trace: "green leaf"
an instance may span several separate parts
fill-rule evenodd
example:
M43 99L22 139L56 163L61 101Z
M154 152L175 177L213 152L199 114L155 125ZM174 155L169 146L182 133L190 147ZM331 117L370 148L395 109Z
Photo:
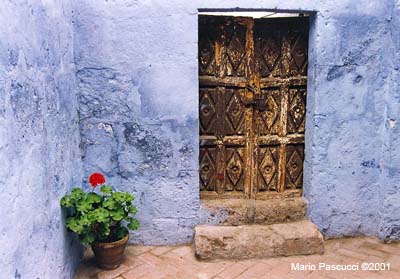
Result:
M74 207L75 203L84 197L85 194L82 189L78 188L74 188L69 195L65 195L61 200L60 202L63 207Z
M69 195L67 195L63 197L60 202L61 206L66 207L72 207L73 205L71 198Z
M91 202L86 199L82 200L81 200L77 203L76 208L78 211L83 212L87 212L93 209L92 204Z
M83 227L79 219L77 219L73 217L68 217L66 221L66 227L72 231L79 234L83 229Z
M112 198L116 201L121 203L125 201L125 194L120 192L115 192L112 196Z
M111 187L109 186L104 185L102 186L101 186L100 190L103 194L107 195L105 194L111 194L113 191Z
M100 227L101 231L100 230L100 234L104 237L108 236L110 233L110 224L108 223L102 223Z
M130 218L130 223L128 224L128 228L131 230L137 230L139 228L140 224L138 220L134 218Z
M109 213L109 211L103 208L98 208L93 211L93 212L95 215L97 221L101 223L104 223L108 221Z
M113 220L118 221L122 220L124 218L125 214L124 210L121 207L117 208L117 210L111 211L110 212L110 216L111 216Z
M95 203L99 203L101 201L101 197L97 194L93 192L89 192L87 196L85 200L87 200L85 201L91 204Z
M79 221L82 226L89 225L90 223L89 219L88 221L88 217L89 216L85 215L81 217Z
M85 193L84 192L81 188L74 188L71 192L71 197L76 200L80 199Z
M95 215L94 211L89 211L91 212L88 212L85 216L89 223L92 223L96 221L96 213Z
M134 200L134 196L131 194L127 192L125 194L125 201L128 202L128 203L133 201Z
M129 213L134 214L138 213L137 212L137 210L136 206L132 205L129 207Z
M117 205L117 204L114 199L112 199L111 197L109 198L105 201L103 202L103 206L111 210L116 209Z

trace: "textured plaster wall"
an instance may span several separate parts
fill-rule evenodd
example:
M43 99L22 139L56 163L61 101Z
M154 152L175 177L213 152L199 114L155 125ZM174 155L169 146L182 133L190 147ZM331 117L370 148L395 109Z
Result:
M400 148L400 121L399 117L400 113L400 26L400 1L397 2L392 14L392 21L391 28L393 45L390 48L391 55L388 60L392 72L390 78L390 87L385 98L386 106L386 115L384 131L385 138L384 145L383 175L382 182L380 212L381 210L380 237L386 239L400 239Z
M391 27L393 3L381 1L376 1L373 7L361 3L365 9L357 12L357 6L337 11L331 16L317 16L314 23L311 52L313 59L309 72L310 82L309 87L310 91L307 117L306 134L305 195L309 202L308 214L325 234L332 237L361 234L376 235L380 232L380 206L382 202L381 189L386 183L383 173L383 165L385 161L383 154L383 146L385 139L386 107L385 96L392 94L390 87L391 64L389 60L392 54L387 46L391 44ZM369 6L374 10L368 10Z
M1 1L0 10L0 165L0 279L72 278L79 256L79 248L71 237L65 230L63 218L59 203L60 197L65 194L70 187L81 181L81 168L79 144L80 140L78 120L75 73L73 54L73 32L71 20L71 7L69 1L20 1Z
M309 202L308 215L328 237L363 234L379 235L383 238L398 238L400 221L398 211L400 200L397 181L399 177L398 123L399 83L398 42L399 10L394 0L330 1L325 0L315 1L279 0L203 1L132 1L74 0L75 58L79 88L81 143L86 174L99 170L107 175L111 183L119 189L131 191L136 194L142 228L133 235L132 241L153 244L183 243L192 240L194 225L207 221L207 213L202 209L198 192L198 87L197 64L197 21L198 9L206 8L225 9L237 8L248 9L274 9L289 11L307 11L311 13L310 50L304 189Z

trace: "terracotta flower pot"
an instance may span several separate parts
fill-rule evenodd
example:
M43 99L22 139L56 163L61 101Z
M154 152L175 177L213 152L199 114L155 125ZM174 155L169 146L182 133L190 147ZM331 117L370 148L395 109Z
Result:
M122 262L124 251L126 247L129 238L129 234L122 239L114 242L106 243L93 243L91 246L97 263L99 267L105 269L109 269L109 270L118 268Z

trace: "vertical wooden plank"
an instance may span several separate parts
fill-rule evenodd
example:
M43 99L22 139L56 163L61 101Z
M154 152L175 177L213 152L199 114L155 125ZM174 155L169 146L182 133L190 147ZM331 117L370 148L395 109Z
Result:
M224 66L222 62L222 57L224 50L224 43L223 39L224 35L222 34L221 33L218 41L218 38L215 42L215 56L216 70L217 68L215 77L220 78L223 76L224 70Z
M285 138L287 135L287 119L289 96L289 81L284 79L283 78L284 84L280 87L281 95L281 129L279 134L281 138ZM290 47L289 42L287 36L287 32L282 32L281 43L281 47L282 61L281 59L282 75L284 77L288 77L291 75L290 70ZM282 192L285 190L286 172L286 145L285 141L281 141L280 149L279 154L279 164L278 179L279 183L278 188L278 192Z
M254 106L249 106L246 110L246 121L248 128L246 131L246 150L247 154L246 163L246 173L247 181L245 189L245 193L246 197L254 199L257 188L257 171L256 173L257 161L256 163L257 158L255 128ZM254 21L251 17L247 19L246 42L246 74L248 81L249 86L254 88L255 90L259 90L259 84L257 75L255 67L254 46L254 36L253 31L254 25Z
M216 87L217 95L217 127L216 131L217 131L216 135L217 139L217 175L216 173L217 183L216 182L217 187L216 192L219 194L223 194L225 191L225 182L226 178L225 169L226 169L225 165L225 148L223 144L224 132L224 117L225 103L224 88L220 87Z
M278 192L283 192L285 188L286 168L286 145L285 141L281 141L279 148L279 152L278 175ZM287 121L288 101L288 97L289 89L287 85L283 85L281 88L281 114L280 123L281 121L280 137L284 138L287 134Z
M225 149L223 145L223 144L218 143L216 149L217 147L217 166L216 185L217 187L216 192L219 194L223 194L225 191L225 182L226 178L225 171Z

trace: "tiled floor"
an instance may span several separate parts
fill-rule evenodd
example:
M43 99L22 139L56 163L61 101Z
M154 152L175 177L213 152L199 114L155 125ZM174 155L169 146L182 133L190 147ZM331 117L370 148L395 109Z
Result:
M78 270L75 279L133 279L137 278L170 279L174 278L185 279L204 279L208 278L223 279L235 278L246 279L271 278L283 279L288 278L366 278L370 279L381 278L400 278L400 244L383 244L376 239L363 237L364 238L348 238L325 241L325 255L298 256L267 259L258 259L238 261L225 261L203 262L199 261L195 258L192 246L159 247L145 246L128 246L125 255L125 259L123 263L118 269L110 271L102 271L94 266L93 259L90 252ZM329 271L318 267L324 263L328 265L338 265L342 267L346 265L355 265L353 267L361 270L349 271ZM390 271L362 271L362 263L383 263L378 266L386 267L390 266ZM300 263L310 268L314 264L316 270L292 270L292 264Z

